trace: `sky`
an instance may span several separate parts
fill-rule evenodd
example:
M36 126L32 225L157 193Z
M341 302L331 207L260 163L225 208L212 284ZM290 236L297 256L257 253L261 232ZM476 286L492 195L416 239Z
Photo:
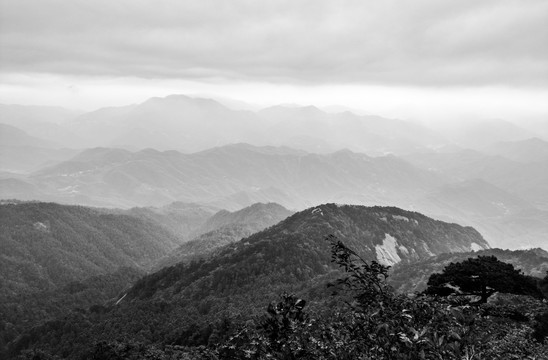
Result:
M460 117L523 118L548 117L548 0L399 0L301 0L236 0L228 1L216 0L0 0L0 103L52 105L86 110L140 102L150 97L174 94L206 94L237 99L266 106L281 103L313 104L320 106L338 104L386 116L435 120Z

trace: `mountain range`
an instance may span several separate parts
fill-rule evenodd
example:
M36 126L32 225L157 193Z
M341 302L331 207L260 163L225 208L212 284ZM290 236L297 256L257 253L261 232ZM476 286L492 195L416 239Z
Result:
M2 172L23 173L28 173L39 169L68 159L76 155L79 151L74 149L60 148L60 146L54 142L32 136L26 132L16 127L4 124L0 124L0 168Z
M97 343L130 340L144 343L194 346L214 342L240 324L250 321L281 293L288 292L308 300L310 309L317 311L339 298L330 286L342 273L330 258L333 241L341 241L363 259L391 266L390 283L400 292L421 291L431 272L439 271L449 263L480 255L493 255L520 268L528 275L542 276L548 268L548 253L540 249L521 251L493 249L475 229L433 219L420 213L394 207L323 204L294 213L277 204L256 204L237 211L230 211L200 204L176 202L166 206L120 210L33 202L3 201L1 218L2 264L0 285L4 291L0 299L0 356L13 357L30 348L65 357L77 358L89 353Z
M238 144L226 146L192 154L184 154L174 151L159 152L151 149L135 152L119 149L96 148L84 151L68 161L41 170L24 179L27 183L37 186L45 199L53 199L63 202L105 206L163 205L172 201L197 202L235 210L255 202L263 197L291 208L299 208L323 202L352 200L372 204L408 204L442 182L435 174L415 167L393 156L373 157L348 151L342 151L323 155ZM251 203L241 204L240 199L250 198Z
M122 286L131 275L127 274L120 278L117 297L98 306L90 306L86 299L70 295L72 303L90 307L71 311L67 308L65 315L41 322L35 322L33 327L7 323L16 319L10 316L2 322L3 329L12 329L15 325L22 332L3 336L10 355L31 347L45 348L49 352L75 357L90 346L89 339L99 340L134 339L171 344L189 345L206 343L214 330L233 321L246 321L263 309L269 301L284 291L295 292L318 304L328 301L331 291L325 285L341 274L331 260L329 235L333 235L352 248L366 260L375 260L388 265L411 263L444 253L486 249L490 246L474 228L437 221L421 214L392 207L373 207L324 204L291 215L284 220L242 239L217 248L215 252L204 258L181 262L146 275L125 291ZM202 231L216 227L219 231L230 224L261 223L266 226L289 212L274 204L259 204L239 212L219 211L201 226ZM81 222L95 224L97 215L128 223L130 215L100 214L106 211L81 208ZM98 291L102 287L80 281L65 284L57 290L75 294ZM45 298L44 312L53 316L60 313L46 299L57 302L60 296L49 292ZM45 204L25 204L32 208L37 206L62 212L75 210L69 206ZM142 218L132 218L148 227L137 226L134 231L148 232L159 230ZM35 303L35 297L29 295L23 299L25 303ZM30 321L39 318L34 312L27 315ZM52 260L66 255L51 253ZM74 247L87 247L86 243L75 243ZM105 288L103 297L113 292ZM62 339L54 344L49 341L53 338ZM56 227L50 219L50 230ZM12 301L7 306L15 306Z
M130 303L134 299L141 299L174 297L183 301L188 298L200 298L208 293L225 296L237 297L249 291L254 292L264 287L269 287L267 291L302 288L303 283L310 283L336 270L331 262L328 235L332 235L350 247L365 260L374 260L386 265L411 262L428 258L433 255L450 252L463 252L490 248L488 244L479 233L472 228L436 221L421 214L390 207L373 207L325 204L296 213L275 225L241 240L224 246L210 258L188 263L184 262L163 269L141 279L123 300Z
M355 151L377 153L404 151L440 143L439 136L421 125L377 116L360 116L349 112L330 114L312 106L301 107L277 106L257 111L233 110L212 99L194 98L182 95L174 95L163 98L153 98L139 104L119 107L103 108L96 111L75 115L68 123L65 116L71 112L39 107L23 108L4 104L0 111L3 115L2 122L11 126L18 124L31 135L43 138L52 138L53 128L67 137L61 144L65 147L117 147L134 151L149 148L160 150L177 150L185 152L194 152L232 143L246 142L257 145L290 146L313 152L331 152L344 148ZM53 136L57 142L60 136Z
M371 115L356 115L348 111L327 112L313 106L281 105L259 110L226 105L212 99L175 95L162 98L153 98L139 104L81 112L57 108L11 105L0 105L0 121L4 135L0 149L0 198L44 201L114 208L161 207L176 201L235 212L256 202L275 202L296 211L321 203L331 202L352 204L397 206L449 221L475 226L493 246L514 248L546 246L548 199L548 143L540 131L532 131L504 120L463 121L456 126L429 126Z
M12 105L0 105L0 123L18 127L32 136L55 142L66 148L114 147L134 151L150 148L188 152L194 152L228 144L243 142L261 146L288 146L315 153L327 153L343 149L375 155L382 155L388 153L403 154L453 144L476 149L497 142L519 141L535 137L534 132L503 120L461 121L456 125L426 126L419 123L370 115L357 115L351 111L327 112L313 106L280 105L256 111L239 110L235 107L227 107L217 100L181 95L172 95L162 98L152 98L141 103L127 106L103 108L85 113L58 108Z
M457 152L408 155L403 159L394 156L372 157L347 150L329 154L313 154L284 147L258 147L246 144L235 144L191 154L169 151L161 152L151 149L134 152L121 149L99 148L85 150L70 159L42 169L26 176L0 178L2 198L38 199L66 203L108 207L161 206L176 201L198 204L212 208L235 211L257 202L276 202L290 209L299 210L318 203L332 202L371 205L395 205L447 220L475 226L496 246L510 247L531 246L545 246L545 237L548 233L545 208L548 200L543 196L548 180L541 162L520 163L498 156L486 155L470 150Z
M177 260L177 246L216 227L223 229L238 226L242 231L241 238L276 223L292 213L277 204L257 204L234 213L195 204L175 203L159 208L133 208L128 210L93 208L34 202L4 201L0 206L0 289L0 356L4 346L20 334L30 330L35 326L64 316L74 309L93 309L101 312L104 304L120 297L120 293L126 290L149 270L162 268L163 257ZM217 242L213 246L224 245Z

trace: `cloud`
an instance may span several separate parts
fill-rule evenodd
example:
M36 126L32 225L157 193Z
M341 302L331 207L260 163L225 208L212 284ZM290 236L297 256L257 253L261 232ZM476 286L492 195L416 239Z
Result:
M310 84L378 84L454 86L463 85L547 86L548 82L548 2L541 0L444 1L434 0L400 1L389 0L383 1L344 0L266 1L240 0L230 1L88 0L0 0L0 71L4 73L32 73L150 78L257 81L279 83Z

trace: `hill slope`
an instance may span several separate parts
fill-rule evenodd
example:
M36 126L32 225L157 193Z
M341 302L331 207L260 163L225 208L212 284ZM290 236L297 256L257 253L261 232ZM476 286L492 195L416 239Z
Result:
M223 246L240 240L264 229L268 227L276 224L294 213L275 203L262 204L258 203L235 212L231 212L224 210L219 211L205 222L195 233L202 234L178 247L165 258L160 261L156 268L172 265L207 255L216 249Z
M196 296L203 291L219 294L237 294L266 285L272 287L303 283L328 273L331 266L329 244L324 238L331 233L366 259L375 260L387 265L423 259L446 252L461 252L490 247L475 229L437 221L420 214L395 208L354 206L326 204L297 213L274 226L223 248L211 259L197 263L179 264L143 278L128 294L129 298L146 298L166 295L179 297Z
M203 205L192 203L175 202L158 208L151 207L143 208L133 208L126 211L119 211L123 214L126 214L140 218L146 221L152 221L169 230L182 242L190 240L198 233L202 233L201 229L206 222L210 218L220 210L216 207Z
M50 352L76 357L90 346L89 341L136 339L143 342L182 345L207 344L209 338L223 332L234 322L245 321L262 311L270 301L284 291L294 292L316 303L326 301L331 291L326 288L326 283L339 275L338 269L331 263L329 242L325 240L326 235L334 234L364 257L388 263L426 258L433 254L450 251L468 251L472 248L489 246L474 229L434 220L417 213L386 207L343 206L326 204L297 213L275 225L240 241L223 247L213 256L205 260L169 267L144 277L104 313L80 312L33 329L28 338L34 339L29 342L15 341L9 347L13 353L37 343L49 347ZM51 337L64 340L54 343L48 341Z
M76 311L90 308L100 311L105 309L100 305L118 297L121 292L127 289L145 273L135 268L121 268L115 272L104 275L97 275L81 281L74 281L56 289L39 291L33 293L16 295L4 293L0 294L0 358L5 345L15 339L21 334L48 321L53 321L57 318L62 318L72 311Z
M3 146L21 146L40 147L44 147L46 148L55 146L55 144L44 139L39 138L31 136L24 131L14 126L9 125L0 123L0 143Z
M0 262L1 286L4 291L17 293L33 290L43 290L61 286L71 281L82 280L90 276L109 273L125 266L145 269L149 267L159 258L178 245L178 240L172 233L153 222L122 214L114 214L104 210L73 206L66 206L50 203L14 203L0 205Z
M536 137L520 141L508 142L500 142L493 144L484 150L487 153L494 155L499 155L515 161L524 162L539 162L548 159L548 142Z
M250 227L251 231L256 232L265 228L273 225L293 214L293 212L276 203L257 203L240 210L232 212L225 210L221 210L208 219L205 223L198 231L200 233L204 233L216 230L224 226L236 224L245 224Z

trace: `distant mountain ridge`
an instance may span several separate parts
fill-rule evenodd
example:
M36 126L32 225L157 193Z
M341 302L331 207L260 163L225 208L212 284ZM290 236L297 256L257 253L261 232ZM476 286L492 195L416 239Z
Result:
M514 123L501 119L477 119L473 120L466 120L455 122L451 124L440 123L437 127L438 132L442 134L456 144L469 148L478 150L484 148L488 144L507 141L512 142L525 140L534 136L532 132Z
M208 219L202 226L194 231L198 236L180 246L160 261L156 268L173 265L182 262L192 261L212 254L216 249L242 239L276 224L294 213L286 209L282 206L278 204L272 203L265 204L261 203L257 203L238 211L232 212L221 210Z
M462 150L449 152L426 152L407 155L402 158L420 168L427 168L440 175L457 181L479 179L486 181L504 190L520 197L542 208L546 208L548 204L548 157L540 157L538 161L521 162L498 155L489 155L473 150ZM514 143L511 147L521 147L521 145ZM539 154L531 154L529 158L532 159Z
M72 149L60 148L60 145L48 140L29 135L28 133L15 126L0 123L0 171L19 173L26 173L37 170L51 164L65 160L75 155L77 151Z
M548 210L548 150L542 128L546 128L546 121L538 120L537 131L526 130L519 124L501 120L462 120L453 130L450 124L424 126L414 122L369 115L359 116L347 111L328 113L314 106L280 105L260 110L233 110L216 100L182 95L174 95L161 98L152 98L139 104L106 108L84 113L55 108L0 105L0 121L19 128L32 136L74 147L92 147L75 156L77 150L11 146L2 148L0 159L0 198L49 201L98 207L123 208L150 206L160 207L175 201L205 205L234 211L258 202L275 202L296 210L327 202L395 206L412 209L444 220L475 226L494 246L516 248L545 246L548 224L544 219Z
M534 136L532 132L505 120L483 120L459 122L454 128L445 124L437 128L433 126L427 127L417 122L399 120L370 115L359 115L346 109L342 111L324 111L314 106L288 105L277 105L258 111L245 110L223 105L226 101L203 97L175 94L164 97L154 97L140 103L125 106L107 107L85 113L66 109L40 106L0 105L0 116L3 123L18 127L32 135L60 143L65 147L89 148L94 147L120 147L133 151L149 148L194 152L217 146L243 142L259 145L288 146L311 152L328 153L344 148L373 155L381 155L389 153L401 154L433 148L454 143L477 149L494 142L523 140ZM541 128L546 129L546 125L539 124Z
M59 107L24 105L14 105L0 104L0 122L17 128L25 132L31 136L43 139L61 145L61 147L74 148L82 147L84 143L79 135L71 131L67 124L83 113L81 111L71 110Z
M455 150L412 154L403 158L418 167L429 169L441 177L449 180L442 186L415 203L417 209L426 214L449 221L468 224L475 227L496 247L516 249L530 247L541 247L548 249L546 239L548 232L548 223L545 219L548 215L548 160L525 162L520 162L498 155L489 155L473 150ZM532 159L537 155L531 154Z
M512 142L508 141L498 142L486 148L484 151L490 154L503 156L515 161L528 162L540 162L548 159L548 142L536 137L524 140Z
M296 107L276 106L256 112L231 109L212 99L190 97L183 95L171 95L163 98L152 98L142 103L125 107L107 108L84 114L75 119L71 125L72 131L86 135L96 142L88 142L86 146L123 147L133 150L137 150L150 147L160 150L181 150L187 152L199 151L216 146L221 146L231 143L245 142L260 145L287 145L308 151L329 152L343 148L349 148L354 151L369 152L380 154L424 147L424 143L435 145L440 143L439 135L419 125L408 122L372 116L360 116L349 112L334 114L327 113L313 106L300 106ZM304 136L310 139L309 143L294 140ZM326 145L320 147L315 146L320 141Z
M101 148L86 150L70 160L37 172L26 180L42 189L44 199L55 199L59 202L121 207L151 205L158 206L174 201L197 202L234 210L259 202L271 201L279 203L289 208L300 208L328 201L405 205L441 184L441 180L429 171L419 169L393 156L373 157L345 150L323 155L238 144L226 146L192 154L184 154L174 151L159 152L151 149L135 152L118 149L105 149ZM1 197L11 198L9 192Z
M254 228L261 229L274 225L280 221L293 214L293 212L276 203L257 203L240 210L232 212L225 210L221 210L208 219L205 223L199 230L200 233L204 233L215 230L227 225L240 224L245 224Z
M2 147L9 146L19 146L42 147L50 148L56 146L56 144L50 141L32 136L20 129L11 125L4 124L0 123L0 143Z
M29 176L4 174L0 179L0 198L34 199L81 205L125 208L148 206L160 207L168 203L179 201L235 211L258 202L275 202L291 209L303 209L315 204L331 202L370 205L390 205L417 210L425 214L445 220L475 226L494 246L514 248L546 246L544 239L548 231L548 223L544 220L548 206L548 169L543 162L522 163L499 156L486 155L472 150L454 150L420 153L407 156L403 160L394 156L373 157L345 150L327 154L313 154L285 147L259 147L247 144L234 144L189 154L172 151L161 152L151 149L134 152L122 149L98 148L85 150L69 160L42 169Z
M210 217L220 210L215 207L192 203L175 202L164 206L156 208L152 207L138 208L134 208L127 210L120 210L120 213L130 215L148 221L152 221L173 233L181 243L192 239Z

